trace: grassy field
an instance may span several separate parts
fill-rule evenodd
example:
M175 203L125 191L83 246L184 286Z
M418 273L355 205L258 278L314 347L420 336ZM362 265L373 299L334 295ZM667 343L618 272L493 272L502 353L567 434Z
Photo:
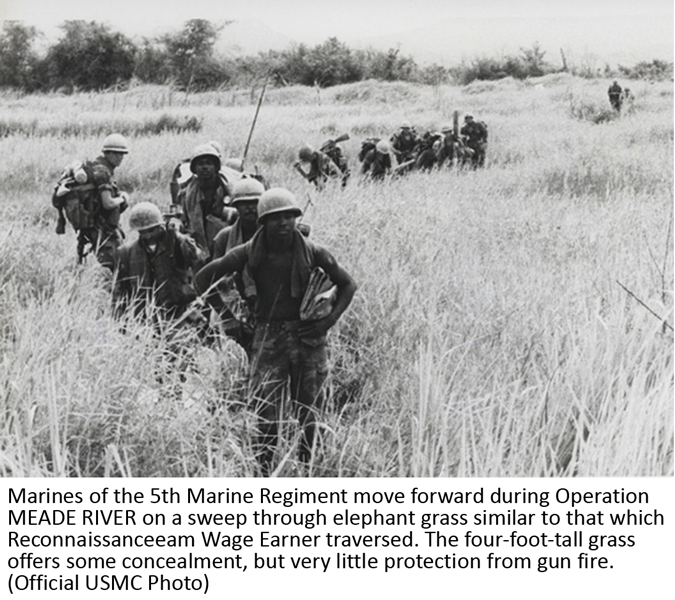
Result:
M673 476L673 83L633 82L634 106L619 118L597 123L595 116L607 112L606 82L555 75L528 82L510 80L440 88L367 82L318 91L306 88L268 90L251 145L248 166L257 165L274 185L287 186L306 205L313 240L328 247L360 284L355 301L331 334L331 369L321 451L308 474L320 476ZM196 144L218 139L229 156L242 156L259 90L189 95L146 87L115 94L35 97L0 96L0 248L0 388L3 416L0 426L0 471L6 476L248 476L255 472L248 441L254 420L245 408L245 359L236 346L226 341L219 349L196 347L182 400L170 399L172 375L159 383L155 374L165 369L169 338L156 339L145 324L112 320L105 278L93 262L76 266L74 233L57 237L49 190L66 162L97 154L103 135L117 129L128 135L133 149L118 171L118 182L136 201L151 200L165 208L172 169ZM361 139L391 133L407 118L421 131L451 122L453 110L473 114L489 125L488 169L478 172L437 171L372 185L354 176L345 191L333 186L317 194L291 168L298 146L348 132L352 138L343 145L354 171ZM294 461L294 428L289 422L281 475L303 474Z

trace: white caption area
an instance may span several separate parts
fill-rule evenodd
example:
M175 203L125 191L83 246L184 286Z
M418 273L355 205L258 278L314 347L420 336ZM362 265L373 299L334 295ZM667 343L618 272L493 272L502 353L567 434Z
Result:
M387 596L400 598L436 590L456 593L481 589L480 597L496 594L522 598L538 597L567 598L575 590L583 597L624 597L658 591L668 581L673 559L673 479L505 480L484 479L332 480L312 479L250 480L64 480L18 479L2 481L4 531L2 566L2 592L27 597L101 597L120 592L139 597L158 592L176 597L244 593L249 597L291 598L316 593L325 598Z

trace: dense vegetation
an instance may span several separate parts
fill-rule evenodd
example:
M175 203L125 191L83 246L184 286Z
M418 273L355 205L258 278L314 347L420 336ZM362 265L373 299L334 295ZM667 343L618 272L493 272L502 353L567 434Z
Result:
M461 86L432 86L368 81L322 89L294 86L268 90L248 156L274 185L285 185L299 196L316 241L329 247L360 285L353 303L330 335L331 355L327 405L322 420L322 446L310 474L337 476L673 476L673 225L673 83L634 83L632 108L605 122L594 117L607 106L606 82L554 73L527 82L510 78ZM13 118L0 142L0 374L0 474L16 476L243 476L255 472L248 442L252 418L246 409L245 358L233 343L223 340L219 348L194 346L194 362L180 400L170 393L178 378L167 362L172 342L142 322L114 320L104 277L94 261L76 266L74 234L56 236L49 190L65 163L98 152L103 134L112 129L128 132L132 150L118 171L118 182L134 201L151 200L164 208L169 202L168 184L176 162L205 140L221 140L227 156L240 156L258 99L246 92L177 93L168 87L139 86L126 91L41 95L0 94L0 108ZM361 138L393 132L405 118L424 131L452 120L452 111L471 112L490 124L488 167L478 172L448 169L372 184L355 175L343 191L337 184L318 193L291 169L299 146L349 132L344 150L354 169ZM289 420L282 476L303 473L293 461L293 423ZM166 120L199 122L202 129L157 129Z
M418 65L412 57L402 55L398 49L380 50L353 50L334 37L312 47L301 44L284 51L271 51L254 56L227 58L217 55L214 49L219 36L227 34L227 23L218 25L204 19L193 19L186 22L181 30L152 39L145 38L138 43L105 25L92 21L66 21L61 24L62 36L41 55L36 48L42 34L35 28L16 21L5 21L0 36L0 87L9 87L28 92L59 90L70 92L77 90L103 90L113 86L124 88L131 83L172 84L180 90L199 91L246 85L271 73L277 85L301 85L327 87L371 79L386 81L404 81L428 84L460 83L466 84L476 80L495 80L507 77L522 79L542 76L560 70L546 61L545 53L537 42L517 54L493 58L479 58L454 66ZM672 78L673 64L657 60L632 67L619 67L616 74L608 67L601 71L566 64L564 69L573 74L590 77L620 75L627 78L658 80Z

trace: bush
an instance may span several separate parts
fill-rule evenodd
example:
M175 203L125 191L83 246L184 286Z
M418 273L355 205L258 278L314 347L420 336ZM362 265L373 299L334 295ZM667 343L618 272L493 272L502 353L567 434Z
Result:
M617 70L625 77L631 79L644 79L654 81L672 80L673 76L673 63L655 59L651 62L641 62L632 67L626 67L619 65Z
M108 27L95 22L75 21L66 21L60 26L64 33L63 37L49 50L46 60L50 75L51 88L65 87L78 88L85 90L101 90L122 82L128 82L133 75L136 46L121 33L111 31Z

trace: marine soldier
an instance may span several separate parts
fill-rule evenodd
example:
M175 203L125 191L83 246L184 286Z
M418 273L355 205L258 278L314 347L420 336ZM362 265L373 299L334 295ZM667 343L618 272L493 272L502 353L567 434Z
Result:
M300 160L294 164L295 169L308 181L315 184L318 190L322 190L329 178L342 178L343 174L339 167L333 161L330 157L320 150L314 150L310 145L304 145L299 151L298 156ZM309 171L305 172L301 165L304 162L309 164Z
M439 142L437 153L438 164L440 168L445 164L451 167L454 163L463 164L471 160L474 153L465 143L461 136L456 135L454 129L451 125L444 125L441 130L441 135Z
M218 233L214 241L213 259L215 260L222 257L234 248L249 241L255 233L258 227L258 202L265 189L262 183L252 178L247 178L234 183L232 193L232 206L238 211L238 218L234 224L225 228ZM236 341L246 352L249 357L251 352L252 334L252 318L249 305L242 301L243 284L241 278L236 275L232 277L227 277L218 287L223 305L220 315L222 329L225 334Z
M162 311L162 317L181 317L197 296L190 279L190 270L205 260L205 254L190 237L180 232L180 222L173 220L166 224L162 213L154 203L140 202L131 209L129 223L131 229L138 232L138 239L120 246L115 254L115 276L113 296L118 311L133 307L135 314L142 314L150 302Z
M171 178L170 187L171 200L172 204L175 204L179 193L195 176L190 169L191 157L182 160L175 168ZM222 161L222 147L220 143L216 141L209 141L208 145L212 146ZM241 171L241 167L240 169L234 169Z
M317 413L321 406L322 389L327 370L326 333L338 320L349 305L356 290L355 281L337 262L329 251L305 238L297 229L296 220L302 213L293 194L286 189L272 188L261 195L258 207L259 228L251 240L229 251L225 256L210 263L195 275L196 290L203 293L222 277L234 273L242 275L245 296L253 302L255 321L250 384L258 417L258 433L255 442L256 456L263 474L268 476L272 470L283 400L288 390L302 427L300 458L306 462L310 460L315 440ZM318 266L333 284L334 300L324 305L325 311L319 315L308 315L301 312ZM220 300L219 294L209 293L207 299L216 309Z
M190 237L180 232L180 222L172 218L167 225L158 207L151 202L139 202L130 211L129 226L138 233L138 239L120 247L115 254L115 274L113 286L113 301L115 310L118 315L130 310L134 315L147 318L153 325L156 331L164 336L168 343L166 359L179 376L169 390L169 396L176 399L181 396L181 385L186 379L186 369L193 359L194 344L188 343L206 333L208 322L191 281L192 270L206 259L205 254ZM161 371L156 374L158 382L165 383L167 372Z
M93 160L90 166L92 182L93 220L92 226L80 229L78 235L78 256L81 262L89 251L93 252L100 264L112 271L114 264L113 255L122 242L124 237L120 225L120 215L128 206L128 197L126 193L119 190L114 179L115 168L119 167L129 150L128 142L121 134L113 133L105 138L102 147L102 155ZM90 250L84 251L88 245Z
M391 148L388 140L381 140L376 143L375 148L368 151L363 160L361 170L361 174L368 175L373 179L381 180L390 172L392 167L391 156Z
M210 257L212 253L214 239L218 232L232 222L236 215L236 210L229 206L230 198L229 184L220 172L221 162L219 153L210 143L195 148L190 163L190 171L195 175L183 189L178 193L177 202L181 207L183 212L183 224L186 229L193 237L199 247Z
M488 135L487 127L483 121L475 121L473 115L465 115L465 123L460 132L464 139L466 145L472 152L470 158L473 168L483 167L485 163Z
M393 135L390 141L393 152L399 165L415 158L415 152L418 141L418 137L411 125L408 121L404 121L401 126L400 131Z
M608 89L608 95L610 103L613 109L619 112L621 111L623 98L623 91L621 87L615 79L612 84Z

